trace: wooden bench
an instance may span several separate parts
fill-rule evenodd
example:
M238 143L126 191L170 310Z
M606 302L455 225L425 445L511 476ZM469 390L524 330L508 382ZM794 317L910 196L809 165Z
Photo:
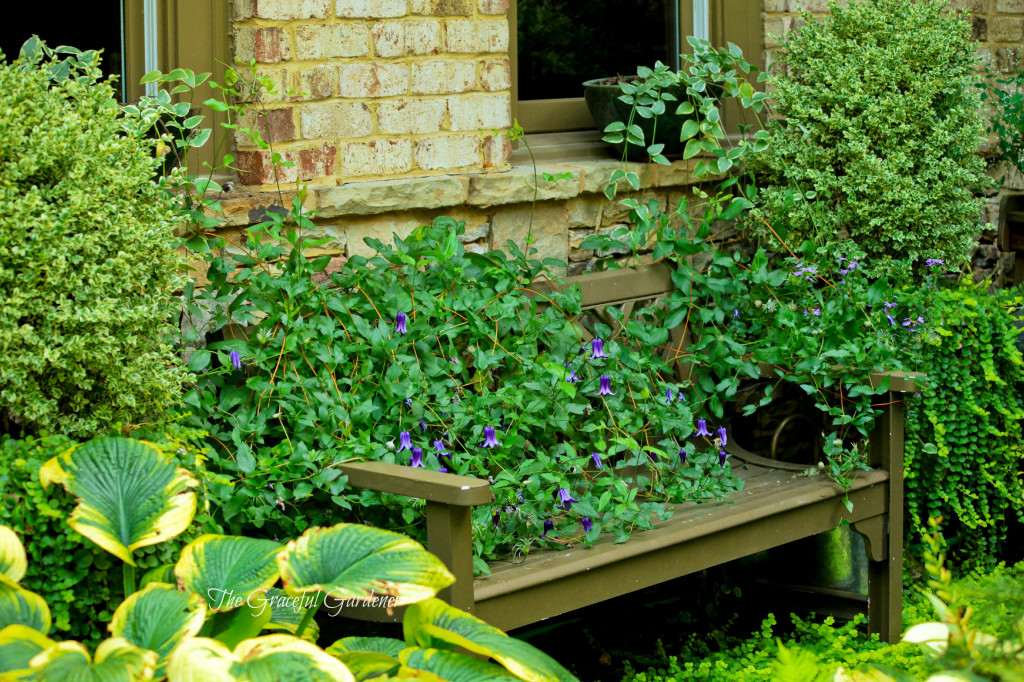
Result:
M903 405L899 394L916 390L914 381L902 373L872 374L875 385L887 374L890 378L889 396L879 398L883 411L870 434L869 470L856 475L848 493L853 512L846 511L843 491L824 475L806 475L807 466L777 462L750 453L736 443L743 434L733 434L727 447L733 469L745 482L745 489L720 501L679 505L670 519L656 523L653 530L634 533L626 543L600 542L591 548L532 549L521 562L491 565L492 574L473 579L471 508L492 501L487 481L377 462L345 464L342 468L354 486L422 499L426 501L427 547L451 569L458 581L440 595L451 603L507 631L835 528L845 519L865 538L869 560L868 628L890 643L901 638L903 521ZM584 310L600 312L605 306L616 305L628 316L637 304L656 299L674 290L667 266L650 266L637 270L622 270L568 279L582 286ZM672 341L683 342L677 329ZM382 619L399 620L401 613Z

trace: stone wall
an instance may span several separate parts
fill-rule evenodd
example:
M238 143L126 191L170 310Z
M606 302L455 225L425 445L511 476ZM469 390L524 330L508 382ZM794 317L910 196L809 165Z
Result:
M267 111L242 123L263 129L283 160L295 164L275 174L268 151L257 149L246 136L237 136L236 164L241 185L256 186L302 181L317 185L331 185L352 180L493 171L507 168L511 148L503 133L511 126L509 43L506 0L233 0L234 51L237 58L256 62L260 74L272 78L282 95L267 97Z

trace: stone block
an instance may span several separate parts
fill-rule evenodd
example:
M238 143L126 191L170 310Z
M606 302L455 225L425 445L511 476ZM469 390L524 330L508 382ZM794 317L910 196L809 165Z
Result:
M468 95L447 97L451 131L463 131L487 129L501 129L510 127L512 122L510 96L506 94L498 95Z
M506 168L512 155L512 144L505 135L492 135L484 138L483 149L483 168L486 170L502 170Z
M253 0L254 16L261 19L280 20L287 20L317 18L326 18L331 0Z
M355 176L368 175L383 175L403 173L408 172L412 166L412 141L407 139L379 140L367 142L348 143L344 147L344 153L343 170L345 175Z
M369 237L378 239L386 243L392 243L394 234L405 240L412 232L425 222L422 217L406 214L387 215L362 218L357 221L349 221L346 226L346 251L348 256L359 255L369 258L375 255L375 251L364 242L365 238Z
M370 31L363 23L349 22L344 24L327 25L311 24L298 26L295 31L296 53L299 59L317 60L344 57L356 57L368 54L370 49Z
M299 152L299 159L300 177L303 181L307 181L333 175L337 156L337 147L332 143L325 143L319 147L304 149Z
M421 55L438 54L441 44L440 23L435 21L381 21L374 24L371 32L374 42L376 56L385 58L409 55Z
M567 225L571 228L595 228L600 222L604 200L597 198L588 198L578 197L567 202Z
M319 100L335 96L338 88L338 79L336 70L330 66L316 66L297 70L292 73L292 100Z
M1024 19L1009 17L993 17L989 19L988 34L990 40L994 42L1020 42L1024 36Z
M607 160L578 162L572 165L582 170L581 192L586 193L603 193L610 180L612 174L617 170L621 169L630 172L636 173L639 178L641 187L650 187L656 184L657 171L661 168L657 166L640 163L629 163L623 168L621 161ZM631 191L631 188L624 179L617 182L619 192Z
M375 62L344 64L337 67L341 97L364 98L384 97L405 94L409 86L409 67L404 64Z
M440 131L442 123L446 110L446 103L444 99L428 99L424 100L403 99L381 102L377 108L377 119L380 132L392 134L412 134L435 133Z
M234 39L234 49L236 57L245 62L255 61L261 63L275 63L289 59L291 55L290 42L287 34L283 29L276 27L253 28L245 27L239 27L235 30Z
M477 75L475 62L471 60L459 59L449 60L435 60L417 61L412 64L411 79L411 92L417 94L452 94L470 91L477 87Z
M480 174L471 177L467 204L477 206L491 206L534 201L535 194L535 179L533 169L518 167L506 172ZM536 200L568 199L578 195L580 188L580 175L578 171L571 172L569 177L555 179L549 182L542 177L545 172L554 176L565 169L539 167L536 173Z
M413 14L435 16L467 16L471 14L472 10L472 0L409 0L409 13Z
M480 142L477 136L470 135L433 137L417 140L414 145L413 154L417 166L423 170L448 170L463 169L480 165Z
M510 63L508 59L499 59L497 60L483 60L481 67L481 84L484 89L489 91L508 90L511 86L511 78Z
M445 176L439 176L347 183L321 191L318 197L318 211L321 216L328 218L344 215L367 215L385 212L454 207L466 202L469 181L464 177Z
M276 182L287 184L294 183L298 178L298 168L299 156L297 152L291 151L279 152L282 161L296 164L288 167L276 168L271 160L271 152L267 150L240 150L235 153L235 165L238 170L240 184L250 186L272 184Z
M491 230L491 226L489 222L485 222L471 227L468 220L466 231L458 237L459 241L465 244L482 240L489 237Z
M479 0L478 5L478 9L481 14L498 15L507 13L509 5L509 0Z
M407 12L407 0L337 0L336 9L336 15L340 17L353 18L388 18L405 16Z
M563 202L538 204L533 211L530 205L523 205L507 207L497 211L492 218L492 246L496 249L505 249L507 241L512 241L526 254L529 247L537 250L533 257L546 258L553 258L564 261L568 261L568 233L566 225L566 210ZM532 235L532 248L524 242L528 235Z
M1018 14L1024 13L1024 0L996 0L996 11L1001 13Z
M698 179L694 176L694 172L696 165L696 159L674 161L668 166L658 166L656 179L658 187L668 187L692 185L697 183Z
M446 21L447 47L449 52L466 53L507 52L509 43L509 29L508 22L504 19L483 19L469 20L453 19Z
M367 136L373 133L373 122L369 108L363 103L334 102L321 104L308 104L300 107L301 132L303 138L354 138Z
M568 260L571 262L578 262L587 261L595 257L595 250L583 250L580 248L585 238L596 231L592 228L590 229L572 229L568 230L569 249L568 254Z

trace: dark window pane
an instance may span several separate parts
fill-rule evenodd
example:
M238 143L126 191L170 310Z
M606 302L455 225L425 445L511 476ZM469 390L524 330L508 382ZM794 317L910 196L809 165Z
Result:
M676 0L518 0L518 68L519 100L582 97L582 82L593 78L634 74L638 65L652 66L658 60L669 64L672 17L671 7Z

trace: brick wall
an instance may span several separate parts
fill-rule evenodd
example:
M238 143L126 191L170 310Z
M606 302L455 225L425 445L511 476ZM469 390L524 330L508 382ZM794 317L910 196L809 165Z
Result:
M262 128L282 158L295 164L281 170L279 181L291 183L298 179L320 186L356 180L463 172L485 172L507 168L511 147L503 135L511 124L509 45L506 0L233 0L234 50L237 58L257 61L260 74L272 77L282 95L268 98L268 112L243 122ZM238 135L236 156L240 183L247 186L269 185L276 181L268 153L253 146L248 138Z

